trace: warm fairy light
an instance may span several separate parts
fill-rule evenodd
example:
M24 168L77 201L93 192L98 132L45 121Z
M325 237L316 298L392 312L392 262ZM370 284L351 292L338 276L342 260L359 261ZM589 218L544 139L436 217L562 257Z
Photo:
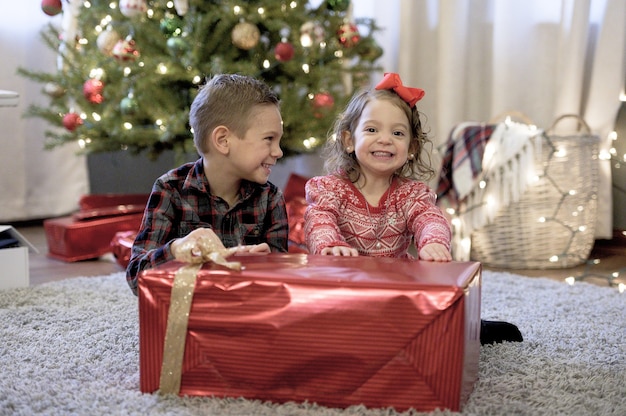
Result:
M565 157L567 154L566 150L564 148L560 148L554 153L555 157Z
M170 9L174 7L174 5L173 1L169 1L166 3L166 7Z
M91 78L99 80L103 77L104 73L104 70L101 68L94 68L90 70L89 74L89 78Z
M298 5L296 1L292 1L290 4L290 7L293 9L295 9Z
M265 14L265 9L263 7L259 7L257 10L257 13L262 16L263 15Z
M86 148L86 144L85 140L81 139L78 140L78 145L81 149L85 149Z
M165 64L161 63L157 66L157 72L159 72L161 74L166 74L168 71L167 66Z
M197 75L193 77L192 81L194 84L198 84L202 81L202 77L201 77L198 75Z
M479 183L479 187L480 189L484 189L486 186L486 182L483 180L482 179Z
M271 65L269 60L265 59L262 64L262 65L264 69L268 69Z
M451 218L451 223L454 227L458 227L461 226L461 222L460 218L456 217L452 219Z
M130 67L125 67L123 71L124 76L127 77L131 74L131 70L132 71Z
M163 123L164 122L160 119L157 119L155 122L155 123L157 126L161 126Z
M309 138L304 140L303 143L304 146L308 149L314 148L318 140L314 137L309 137Z
M578 231L583 232L586 230L586 226L583 225L579 227L578 230Z
M569 276L565 278L565 282L570 285L574 285L574 284L576 280L574 276Z
M626 284L622 283L619 283L618 285L618 289L619 293L624 293L626 290Z
M555 263L559 260L559 257L556 255L554 255L549 258L549 260L550 262Z
M309 74L310 70L310 68L308 64L303 64L302 67L303 72L307 74Z
M599 152L599 156L598 156L600 160L610 160L611 158L610 152L605 149L603 149Z
M109 3L109 8L111 9L115 9L117 8L117 4L116 2L113 2Z
M149 18L153 18L154 14L154 10L152 9L148 9L146 13Z
M101 116L97 113L93 112L92 114L92 118L96 121L101 121Z
M577 194L577 191L575 190L571 190L567 193L569 193L569 195L573 196Z
M546 221L546 218L544 217L540 217L538 220L538 222L543 223L547 222Z
M334 52L334 56L338 58L342 58L343 56L343 51L339 50L338 50Z
M78 41L79 44L82 45L87 45L89 43L87 39L85 38L80 38Z
M131 130L133 127L132 123L128 122L124 122L123 125L123 127L127 130Z
M91 7L91 3L88 1L84 1L83 3L83 7L85 8L89 8Z
M240 6L237 5L233 7L233 13L236 15L238 15L242 13L242 10Z
M447 208L446 211L448 214L453 215L457 212L456 211L454 208Z
M616 141L618 136L616 131L612 131L608 134L608 138L613 141Z

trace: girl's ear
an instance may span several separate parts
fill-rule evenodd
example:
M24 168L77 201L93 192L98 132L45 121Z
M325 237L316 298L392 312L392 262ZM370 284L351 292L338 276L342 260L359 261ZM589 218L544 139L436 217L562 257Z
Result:
M231 134L230 130L226 127L221 125L214 128L210 136L210 140L213 148L215 148L217 152L226 155L229 153L230 149L229 141Z
M341 139L344 149L346 149L350 154L354 149L354 144L352 136L350 132L348 131L343 131L341 135Z

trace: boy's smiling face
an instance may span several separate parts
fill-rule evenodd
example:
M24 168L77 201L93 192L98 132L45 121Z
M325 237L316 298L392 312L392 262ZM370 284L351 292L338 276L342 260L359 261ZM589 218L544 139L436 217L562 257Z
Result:
M262 184L266 183L271 173L271 169L283 154L280 148L280 140L283 134L283 123L279 108L274 105L259 105L252 110L247 121L248 129L242 138L235 137L230 142L230 157L234 171L243 179Z

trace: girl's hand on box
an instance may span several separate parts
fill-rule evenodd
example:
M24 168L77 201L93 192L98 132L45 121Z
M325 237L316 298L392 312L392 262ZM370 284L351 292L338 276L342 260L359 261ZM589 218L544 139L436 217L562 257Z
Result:
M421 260L432 261L439 261L444 262L451 261L452 257L449 250L444 245L437 243L432 243L424 246L422 248L419 252L419 257Z
M343 256L357 256L359 255L357 250L353 248L344 246L334 246L332 247L327 247L323 249L320 254L324 255Z

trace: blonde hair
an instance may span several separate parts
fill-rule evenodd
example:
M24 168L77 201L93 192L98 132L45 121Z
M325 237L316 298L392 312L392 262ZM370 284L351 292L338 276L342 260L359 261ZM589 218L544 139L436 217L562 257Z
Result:
M322 150L322 154L325 159L324 166L327 173L348 177L352 182L356 182L362 173L354 152L348 153L341 139L343 133L348 132L353 135L365 106L372 100L381 99L390 101L404 111L409 121L411 132L411 138L409 146L409 154L413 154L413 159L409 159L405 164L394 173L395 176L425 180L431 179L435 173L430 164L430 153L424 151L425 146L433 143L423 130L420 118L420 113L415 106L412 108L394 92L389 90L364 90L354 95L343 112L337 118Z
M206 141L215 127L223 125L234 131L239 136L243 136L250 126L248 120L251 110L258 105L274 105L279 106L278 96L263 82L248 76L233 74L220 74L212 77L199 90L191 105L189 116L190 125L193 130L194 144L199 153L204 154L209 150Z

